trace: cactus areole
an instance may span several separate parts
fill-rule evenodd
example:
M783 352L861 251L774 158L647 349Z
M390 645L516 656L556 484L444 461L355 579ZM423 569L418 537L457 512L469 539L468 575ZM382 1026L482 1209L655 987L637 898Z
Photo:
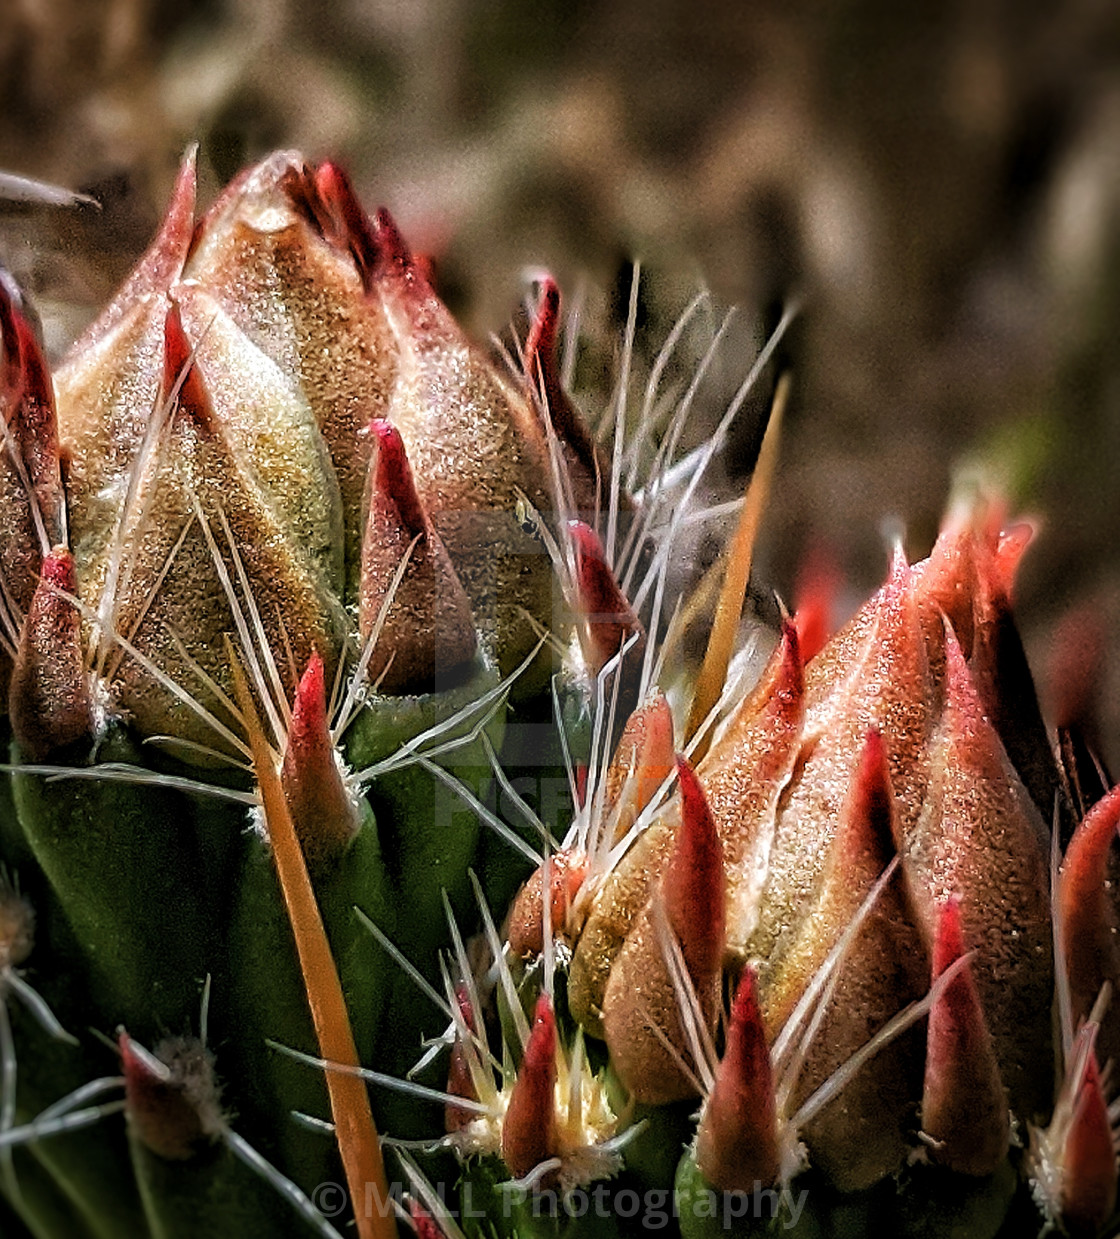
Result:
M1117 838L1120 804L1076 702L1053 735L1040 710L1009 600L1029 534L989 496L955 501L928 558L912 565L896 546L883 586L836 632L830 622L836 572L816 564L779 633L742 614L753 551L775 467L786 380L723 561L686 589L687 531L712 516L705 478L742 396L699 448L681 446L710 353L675 398L658 387L695 304L654 367L640 414L621 384L607 442L592 435L564 381L560 290L543 276L528 329L503 358L466 338L384 209L368 215L341 168L282 151L244 172L201 214L188 153L158 235L116 296L51 374L16 287L0 278L0 667L7 755L0 778L0 1234L9 1239L215 1239L572 1236L905 1236L956 1239L1117 1233L1115 1060L1120 1047ZM765 378L772 337L743 387Z

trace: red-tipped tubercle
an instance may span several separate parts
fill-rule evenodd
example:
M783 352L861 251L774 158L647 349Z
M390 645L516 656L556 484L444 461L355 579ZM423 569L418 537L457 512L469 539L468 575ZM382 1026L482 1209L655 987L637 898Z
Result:
M583 521L569 521L568 528L575 554L575 578L578 607L586 623L587 643L584 654L592 674L597 674L610 659L615 656L628 638L641 630L641 625L617 582L605 556L601 542L593 529Z
M662 894L669 922L678 939L689 972L700 989L721 967L725 941L725 881L722 844L702 787L692 767L684 757L678 756L677 765L681 795L681 823L674 849L667 864L662 884Z
M459 1037L451 1045L446 1092L451 1095L471 1100L478 1100L469 1064L468 1053ZM447 1102L444 1110L445 1128L450 1133L459 1131L476 1117L474 1110ZM475 1032L474 1013L466 984L460 982L455 991L456 1003L465 1028L470 1032Z
M754 970L748 965L744 970L734 998L724 1054L715 1072L714 1084L703 1109L697 1132L695 1162L707 1182L721 1191L753 1191L760 1183L764 1188L778 1180L780 1161L774 1083L770 1055L758 1002Z
M961 1173L979 1176L992 1174L1007 1154L1011 1134L1007 1102L990 1035L970 967L966 964L948 984L930 1010L921 1125L931 1142L930 1153L933 1160ZM962 935L959 896L952 895L941 904L933 950L933 980L937 979L966 952Z
M93 705L80 636L80 616L74 604L64 595L76 595L77 587L73 556L66 547L56 547L43 560L41 573L23 628L12 673L9 703L13 732L26 758L38 761L75 742L93 738Z
M359 829L358 813L344 783L331 738L326 706L324 667L321 657L314 651L299 682L292 710L281 774L282 785L304 854L313 869L340 856Z
M1088 1017L1102 985L1107 981L1115 986L1120 979L1120 954L1116 942L1116 920L1108 885L1108 858L1120 824L1120 789L1119 785L1094 805L1077 828L1070 842L1059 873L1056 912L1061 925L1064 948L1064 963L1069 981L1074 1025Z
M172 301L167 312L164 327L164 360L162 392L165 399L170 398L177 385L176 406L184 414L191 418L204 433L211 433L215 421L212 403L194 356L194 347L187 336L183 324L178 302Z
M1117 1199L1117 1161L1112 1129L1095 1054L1091 1051L1074 1103L1073 1114L1062 1155L1063 1169L1059 1219L1067 1233L1077 1236L1095 1236L1114 1211Z
M395 504L404 524L412 534L427 534L428 525L423 505L416 488L411 468L400 433L388 420L379 418L370 421L369 432L377 448L374 467L373 485L379 494L389 499Z
M530 1037L511 1093L502 1128L502 1156L513 1178L523 1178L542 1162L556 1155L555 1127L556 1043L555 1018L550 998L543 993L537 1001Z

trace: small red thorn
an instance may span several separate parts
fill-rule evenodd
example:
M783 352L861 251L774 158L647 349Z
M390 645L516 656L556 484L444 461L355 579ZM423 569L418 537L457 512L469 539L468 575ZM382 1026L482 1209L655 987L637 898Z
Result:
M533 1024L522 1062L512 1089L502 1128L502 1157L514 1178L523 1178L542 1162L554 1156L556 1150L555 1127L556 1043L555 1018L550 998L543 992L537 1000Z
M457 1037L451 1046L446 1093L471 1100L477 1100L477 1095L469 1066L468 1057L461 1040ZM445 1128L449 1134L458 1131L473 1121L476 1116L472 1110L447 1102L444 1110ZM461 982L455 988L456 1003L465 1027L472 1033L476 1032L474 1013L467 986Z
M1074 1111L1062 1156L1063 1169L1060 1208L1060 1220L1066 1232L1076 1236L1095 1236L1114 1212L1117 1200L1117 1161L1108 1109L1094 1051L1090 1054L1074 1105Z
M206 433L211 433L214 425L214 409L194 355L194 347L185 333L179 303L171 300L165 319L164 330L164 359L162 392L164 397L169 399L177 384L183 378L176 397L177 407L188 416Z
M842 580L835 558L823 544L818 542L811 547L798 570L794 601L794 622L800 642L801 657L808 663L827 643L832 634L837 597Z
M327 717L324 664L318 652L313 652L298 685L292 711L281 774L281 782L304 854L313 870L341 855L360 827L358 813L347 791L336 760Z
M620 648L633 634L641 631L640 622L620 588L608 563L601 543L595 531L581 520L568 521L568 528L575 552L575 579L579 609L586 622L588 631L588 647L584 651L591 673L596 676L608 661L618 654Z
M377 418L370 421L369 430L378 450L375 458L373 484L378 493L391 499L395 504L405 525L412 534L426 534L428 527L424 507L417 491L411 467L399 431L386 419Z
M923 1131L934 1140L930 1155L938 1163L960 1173L979 1176L992 1174L1007 1154L1010 1138L1009 1111L992 1041L970 967L967 963L941 994L930 1011L922 1113ZM932 976L935 981L965 953L960 912L960 897L954 894L940 904L933 948Z
M701 1114L696 1136L695 1161L706 1181L720 1191L752 1191L757 1185L768 1186L778 1180L780 1161L773 1070L757 994L757 984L753 967L746 965L733 1001L724 1054L716 1069L714 1083Z
M681 824L674 849L663 872L662 891L669 923L677 937L689 972L700 991L721 968L725 942L725 879L722 843L702 787L692 767L682 755L676 758L681 794Z
M1062 863L1058 879L1056 914L1063 930L1065 965L1070 986L1074 1024L1088 1017L1102 985L1106 980L1115 986L1120 980L1120 954L1115 941L1116 920L1109 892L1108 855L1120 828L1120 789L1119 785L1096 803L1075 830Z

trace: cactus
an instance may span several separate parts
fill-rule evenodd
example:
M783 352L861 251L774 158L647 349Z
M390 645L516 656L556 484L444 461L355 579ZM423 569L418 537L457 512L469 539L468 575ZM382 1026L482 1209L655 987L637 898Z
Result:
M9 700L0 836L0 1222L18 1239L187 1239L229 1235L490 1236L604 1235L1021 1236L1052 1227L1091 1237L1116 1227L1117 1169L1108 1064L1120 1044L1113 841L1120 805L1073 706L1054 740L1041 715L1009 600L1030 530L975 494L956 501L928 558L912 566L896 546L885 585L833 634L821 581L779 625L740 629L751 555L777 450L784 382L722 568L673 609L680 530L741 399L691 456L678 450L693 390L645 444L626 445L623 404L609 451L586 430L559 376L559 291L543 278L529 332L505 367L467 340L384 210L368 217L341 170L287 152L245 171L199 219L188 154L158 237L113 301L51 377L17 290L0 281L3 521L0 525L0 668ZM697 667L682 636L697 614L710 617L707 652ZM622 483L645 452L649 477L633 498Z

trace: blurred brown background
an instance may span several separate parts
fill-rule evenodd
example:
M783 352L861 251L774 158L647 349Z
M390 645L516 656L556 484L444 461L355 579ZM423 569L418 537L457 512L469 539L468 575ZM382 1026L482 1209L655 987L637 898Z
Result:
M550 266L570 291L586 287L594 347L579 374L586 407L606 404L610 347L626 309L632 256L645 262L639 311L638 385L674 318L699 286L711 287L714 307L700 314L668 379L683 383L726 305L743 308L705 394L709 417L733 389L784 301L799 296L805 312L782 349L798 380L760 575L789 595L794 565L807 542L824 536L861 591L883 572L882 517L904 520L912 555L926 553L956 465L977 461L1046 526L1025 570L1019 598L1032 646L1042 655L1055 620L1075 603L1097 607L1110 634L1120 633L1120 349L1120 5L1104 0L1045 5L1012 0L687 3L682 0L336 0L335 4L277 0L0 0L0 166L95 193L104 209L68 213L2 209L0 256L34 292L55 351L111 291L152 233L181 148L197 137L209 192L247 160L281 144L346 161L368 202L388 204L416 248L434 253L446 296L479 336L502 327L524 290L524 268ZM1111 672L1103 696L1114 734L1120 734L1120 679ZM748 414L730 472L748 465L755 430Z

